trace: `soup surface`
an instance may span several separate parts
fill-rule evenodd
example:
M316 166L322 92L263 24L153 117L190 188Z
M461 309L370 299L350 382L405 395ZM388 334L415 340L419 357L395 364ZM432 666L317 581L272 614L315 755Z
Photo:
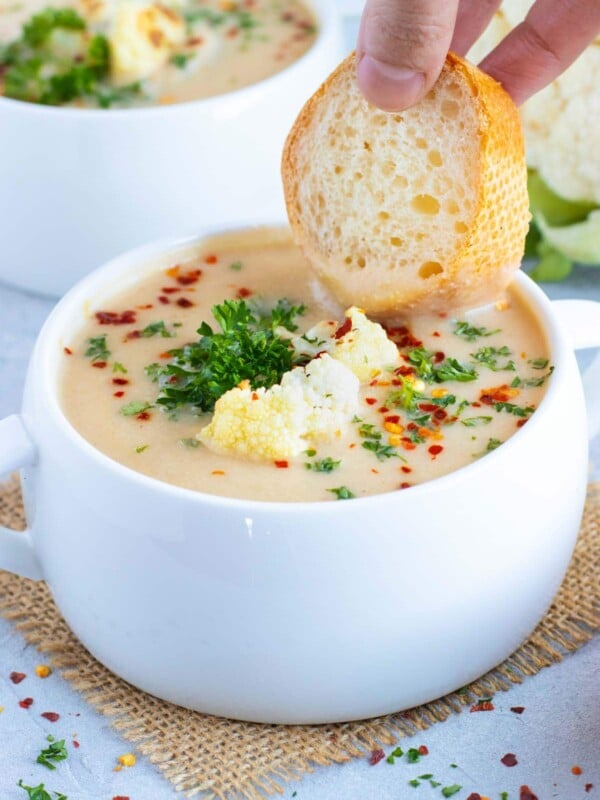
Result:
M466 313L457 320L441 316L414 318L408 325L386 326L387 334L398 347L397 362L373 371L374 377L361 380L356 411L343 427L325 440L308 440L302 452L291 458L250 460L239 455L218 453L196 438L213 416L189 405L191 359L172 354L189 342L209 342L211 336L197 331L203 321L218 331L210 308L230 299L229 309L255 308L265 314L284 298L300 334L323 320L329 320L337 337L353 336L343 312L315 280L300 252L291 244L287 232L261 230L215 238L169 262L154 265L86 310L86 324L73 338L60 344L65 349L61 407L74 427L96 448L127 467L178 486L218 495L259 500L296 501L340 500L403 489L443 475L489 454L525 424L541 400L552 369L548 362L546 342L535 318L514 289L495 306ZM225 359L224 375L239 369L234 350L229 344L218 357ZM304 313L295 314L294 304L305 304ZM273 419L273 436L278 437L277 419ZM284 342L290 337L278 326Z
M260 81L280 71L303 55L313 43L317 29L313 13L299 0L168 0L153 2L146 0L74 0L47 7L47 0L23 0L0 3L0 93L16 99L45 104L81 107L115 107L178 103L226 93Z

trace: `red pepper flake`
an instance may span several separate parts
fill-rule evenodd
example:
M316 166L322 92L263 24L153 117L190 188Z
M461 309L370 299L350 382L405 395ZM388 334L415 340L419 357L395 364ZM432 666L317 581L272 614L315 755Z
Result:
M583 772L581 767L577 765L573 765L571 769L571 773L578 776L582 774L582 772Z
M10 673L9 677L12 683L14 684L18 684L22 682L27 676L25 673L17 672L14 671Z
M159 358L164 359L169 359L172 357L170 352L169 351L165 351L160 354L159 353Z
M431 445L428 449L428 451L434 458L442 452L443 452L443 446L439 445Z
M471 403L471 406L476 408L480 408L482 404L479 402L476 401Z
M183 297L180 297L176 302L177 305L182 308L189 308L195 305L193 302L187 298Z
M365 397L365 402L369 405L374 405L377 401L377 399L372 397L367 397L366 399Z
M130 800L129 796L115 796L111 799L114 800Z
M397 415L389 415L384 418L384 421L388 423L397 424L400 422L400 417Z
M442 362L445 358L445 353L441 351L437 351L439 352L435 352L433 359L436 363L438 363Z
M137 308L139 310L148 310L153 308L153 305L151 304L146 304L142 305L138 305Z
M385 752L381 749L376 749L371 752L371 754L369 759L369 763L372 767L376 765L385 758Z
M481 796L479 793L475 792L473 793L472 793L468 796L467 800L482 800Z
M412 468L411 468L407 466L402 466L400 470L406 474L408 474L412 472Z
M404 482L400 484L399 488L402 489L406 489L411 487L412 485L412 484L408 482Z
M432 334L433 337L440 338L441 336L440 332L438 331L434 331Z
M122 390L120 390L113 393L113 396L117 398L122 398L125 394L126 393Z
M393 372L404 377L415 374L414 368L409 366L400 366ZM401 385L401 381L395 385Z
M195 46L203 44L204 40L204 38L200 36L189 37L186 43L189 46Z
M149 420L151 418L151 414L147 411L144 411L139 414L136 417L138 420L145 421Z
M124 341L133 340L135 340L141 338L142 334L140 330L134 330L129 332L128 332L126 336Z
M429 751L426 745L421 745L418 747L418 751L420 755L425 756L429 754Z
M80 747L80 742L74 739L73 738L72 743L73 747L77 749Z
M217 263L218 263L218 259L217 255L213 254L210 254L206 256L204 260L206 264L213 265Z
M528 421L528 418L525 418L518 420L516 424L516 427L519 428L523 427Z
M169 304L170 302L169 298L163 295L159 295L161 296L158 296L158 300L161 304L166 305L164 304Z
M389 412L389 408L382 406L382 407L378 409L379 413L385 414Z
M253 292L247 288L243 287L238 290L236 297L239 299L245 299L251 296L252 296Z
M129 380L124 378L112 378L112 383L119 386L124 386L129 384Z
M73 352L70 348L65 346L63 349L65 354L68 355L72 355L73 353Z
M511 753L507 753L500 759L503 764L507 767L515 767L518 763L517 759L515 755Z
M161 291L165 294L169 294L178 293L182 291L179 287L162 287Z
M439 408L436 404L426 403L422 403L418 405L419 409L429 413L434 412Z
M589 793L593 787L593 784L591 783L586 783L584 788L586 793Z
M507 384L503 384L503 385L482 390L479 401L487 405L493 405L500 402L506 402L512 399L516 394L515 390L511 389Z
M336 331L333 338L337 340L341 339L344 336L352 330L352 320L348 317L340 327Z
M107 362L103 361L96 361L91 364L91 366L98 369L102 369L106 368L107 364Z
M53 723L58 721L60 719L60 715L58 713L54 712L44 712L40 714L40 716Z
M375 469L376 468L371 468L371 472L374 474L379 474L379 470Z
M525 709L526 708L521 706L517 706L515 707L511 707L510 710L512 712L519 715L523 713Z
M135 310L125 310L127 311L120 312L100 311L95 314L97 320L100 325L115 325L132 324L136 322L136 314Z
M447 418L448 415L446 411L442 408L438 408L433 414L434 418L437 420L441 421Z
M196 283L200 278L203 270L199 269L190 270L186 272L181 272L181 267L177 265L166 271L166 274L177 281L180 285L187 286Z
M409 438L403 437L401 440L402 445L403 449L410 451L415 450L417 446L414 442L412 442Z
M276 460L275 463L274 461L275 465L278 469L287 469L289 466L289 462L286 460Z
M474 704L470 709L470 713L488 711L493 711L495 708L493 703L489 700L481 700Z
M34 701L30 696L19 701L19 703L18 703L21 708L28 709L30 708Z
M538 800L538 797L532 791L528 786L524 785L520 787L520 791L519 800Z

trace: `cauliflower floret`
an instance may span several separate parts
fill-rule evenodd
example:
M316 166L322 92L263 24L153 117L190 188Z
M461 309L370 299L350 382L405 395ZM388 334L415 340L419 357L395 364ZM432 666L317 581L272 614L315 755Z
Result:
M360 309L351 306L346 312L346 322L341 325L332 321L326 321L319 323L308 331L303 336L295 337L292 342L295 349L299 354L313 356L319 353L326 353L352 370L362 383L368 382L387 366L393 366L397 364L399 357L397 346L389 339L381 324L370 321Z
M600 116L600 36L594 41L562 75L524 104L521 111L525 132L528 165L538 170L548 187L561 197L568 200L600 203L600 149L597 145L598 127L597 121ZM469 52L468 57L477 64L514 27L522 21L532 5L534 0L506 0L485 33Z
M181 16L175 11L158 3L124 2L117 7L110 37L112 77L116 84L128 83L147 78L166 64L174 49L185 41L185 25Z
M241 386L226 393L217 401L212 421L196 437L207 446L217 452L237 455L257 460L283 460L296 456L304 450L310 441L332 439L339 435L358 409L358 380L350 371L325 354L302 368L297 368L283 375L281 383L268 389L253 390L248 386Z

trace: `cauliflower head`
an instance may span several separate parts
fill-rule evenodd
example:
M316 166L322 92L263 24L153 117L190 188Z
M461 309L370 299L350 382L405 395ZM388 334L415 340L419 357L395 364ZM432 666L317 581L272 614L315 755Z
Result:
M346 312L346 322L341 326L332 321L324 321L315 326L302 336L293 338L293 345L298 353L311 356L324 352L343 364L355 374L361 383L367 383L386 367L397 365L400 356L396 346L388 337L384 329L380 324L370 321L360 309L351 306Z
M340 435L358 409L359 381L351 371L327 355L323 355L303 368L296 368L284 374L280 382L269 389L252 389L247 383L227 392L216 402L213 419L196 437L212 451L258 460L283 460L299 455L310 442L333 439Z

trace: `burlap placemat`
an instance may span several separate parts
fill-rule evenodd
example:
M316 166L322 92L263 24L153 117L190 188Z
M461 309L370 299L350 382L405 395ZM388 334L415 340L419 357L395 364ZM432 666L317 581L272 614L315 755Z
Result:
M60 616L45 585L0 572L0 613L13 622L28 642L38 647L84 697L101 713L110 717L114 727L144 755L157 765L174 787L192 797L204 791L211 797L257 799L281 790L282 782L300 777L314 766L341 763L426 728L456 712L477 698L505 689L557 661L586 642L600 626L600 483L590 487L581 531L569 572L550 610L529 640L502 665L460 692L411 711L358 723L317 726L291 727L248 724L219 719L191 712L161 701L131 687L100 665L75 639ZM18 484L14 481L0 488L0 524L23 528L23 515Z

